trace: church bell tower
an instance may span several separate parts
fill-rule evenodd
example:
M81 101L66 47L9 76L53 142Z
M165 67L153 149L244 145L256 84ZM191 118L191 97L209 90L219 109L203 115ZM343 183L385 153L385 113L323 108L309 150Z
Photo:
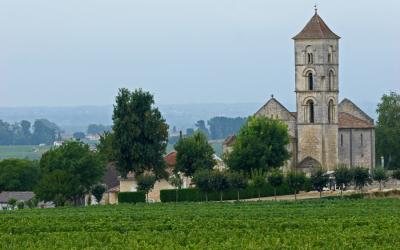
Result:
M339 84L338 79L339 41L340 37L333 33L317 13L317 9L315 9L315 14L306 25L300 33L293 37L295 50L295 85L297 113L297 168L305 172L310 172L317 167L321 167L326 171L334 169L338 162L338 112Z

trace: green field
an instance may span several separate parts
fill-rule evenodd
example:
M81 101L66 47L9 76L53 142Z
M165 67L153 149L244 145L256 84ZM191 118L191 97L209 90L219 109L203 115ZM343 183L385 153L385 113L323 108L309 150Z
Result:
M400 199L376 199L374 200L319 200L296 202L211 203L161 204L118 205L112 206L96 206L88 208L73 208L41 209L0 212L0 239L1 249L400 249Z
M36 145L21 145L23 146L17 145L19 146L0 146L0 159L13 158L25 159L36 160L40 159L41 155L45 152L50 149L50 146L40 146L40 147Z

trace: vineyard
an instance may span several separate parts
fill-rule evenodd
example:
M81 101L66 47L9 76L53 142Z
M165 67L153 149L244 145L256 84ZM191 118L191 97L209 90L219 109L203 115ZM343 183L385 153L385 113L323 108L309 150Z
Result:
M400 249L400 200L392 199L376 199L374 200L323 200L292 202L215 203L147 204L107 206L95 206L88 208L74 208L40 209L0 212L0 249L174 249L287 249Z

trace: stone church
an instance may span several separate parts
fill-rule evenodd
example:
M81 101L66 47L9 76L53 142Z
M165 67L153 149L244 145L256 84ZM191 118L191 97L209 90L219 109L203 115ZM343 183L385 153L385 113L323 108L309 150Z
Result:
M344 164L350 167L357 166L362 166L370 168L374 167L375 159L375 143L374 120L347 98L339 102L339 36L332 32L315 10L315 14L299 34L293 37L295 53L295 74L296 112L292 112L273 97L254 114L258 116L265 116L283 121L288 125L291 142L288 146L291 153L291 159L284 165L284 170L297 169L309 174L315 167L322 167L327 171L334 170L338 164ZM226 139L224 146L228 148L235 142L233 137Z

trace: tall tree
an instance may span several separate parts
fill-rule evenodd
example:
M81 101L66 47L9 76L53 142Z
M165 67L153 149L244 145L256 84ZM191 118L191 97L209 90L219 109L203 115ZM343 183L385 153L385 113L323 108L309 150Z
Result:
M37 161L33 161L18 159L7 159L0 161L0 191L32 191L39 181L40 175L39 165Z
M394 91L389 94L384 94L381 99L381 101L378 105L377 109L378 117L376 128L376 149L378 158L384 156L386 168L387 167L394 169L395 168L400 168L400 101L400 95Z
M130 171L138 175L142 174L147 170L154 172L157 178L165 177L165 165L163 159L163 155L166 149L168 137L168 126L165 121L160 112L157 108L153 107L154 101L153 97L149 92L145 92L139 89L132 92L127 89L121 88L117 96L113 114L113 147L115 150L115 158L117 162L117 167L121 175L125 177Z
M33 128L34 126L34 131L32 135L32 143L35 144L41 144L43 143L49 145L53 144L55 140L59 139L60 128L54 123L51 122L46 119L39 119L34 122Z
M287 126L283 123L279 121L265 117L254 117L249 118L246 124L241 128L239 132L231 153L227 156L226 161L231 170L242 170L250 174L251 169L261 169L267 171L273 168L280 167L289 159L290 155L286 147L289 142L289 138Z
M208 143L207 139L203 133L197 132L193 135L182 139L176 143L174 148L177 152L175 169L174 170L176 173L181 172L188 177L192 177L195 172L201 169L212 169L215 164L213 157L214 151L210 144Z
M85 193L89 192L92 186L100 181L105 171L105 165L100 159L97 153L91 151L88 145L77 141L70 141L57 148L54 148L46 152L42 157L40 161L41 179L35 190L36 195L41 199L45 201L54 201L57 206L63 206L66 202L70 201L75 203L76 205Z

